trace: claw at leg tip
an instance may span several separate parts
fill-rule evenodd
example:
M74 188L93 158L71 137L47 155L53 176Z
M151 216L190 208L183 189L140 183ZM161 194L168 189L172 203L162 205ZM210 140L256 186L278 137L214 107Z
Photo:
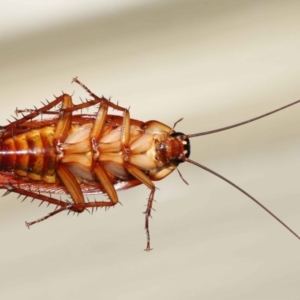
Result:
M71 82L72 83L76 82L78 78L78 76L77 76L73 78Z

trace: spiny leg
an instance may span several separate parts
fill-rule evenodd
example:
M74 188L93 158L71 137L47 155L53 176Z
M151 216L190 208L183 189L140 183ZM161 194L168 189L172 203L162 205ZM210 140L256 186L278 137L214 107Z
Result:
M35 224L43 221L61 212L66 210L70 210L71 206L72 205L70 205L66 207L62 207L58 209L55 209L54 211L43 217L31 222L25 222L26 226L29 228L31 228L29 227Z
M55 205L59 207L67 207L68 205L69 204L65 202L54 198L50 196L48 196L41 194L38 192L34 192L30 191L30 186L28 190L26 190L15 185L13 185L9 184L7 190L4 194L3 196L10 194L12 192L25 196L25 198L29 197L40 200L43 202L47 202L47 203Z
M3 196L7 195L12 192L25 196L23 200L24 200L28 197L30 197L33 199L37 199L42 201L43 202L47 202L48 204L52 204L56 205L56 209L52 212L46 216L31 222L25 222L28 228L32 225L42 221L56 214L66 210L70 209L70 204L66 202L56 199L50 196L42 195L43 194L33 192L29 190L25 190L17 186L11 185L9 185L7 190L4 194Z
M102 104L106 103L108 106L112 108L123 112L127 110L127 109L123 107L113 103L104 97L100 97L95 94L76 78L74 78L72 82L74 82L78 84L90 94L94 99L78 105L75 105L74 107L66 109L66 111L72 111L81 109L85 108L98 104Z
M144 212L145 214L145 227L147 238L147 244L146 249L143 249L148 252L152 250L152 249L150 246L150 238L149 223L149 219L151 216L152 207L154 199L154 196L155 190L151 190L148 201L146 211Z
M50 109L61 103L66 99L64 98L70 98L70 96L66 94L64 94L39 109L35 109L31 111L31 113L25 116L24 116L18 120L15 121L3 127L6 131L14 128L21 125L26 122L32 120L39 115L44 113L49 112Z

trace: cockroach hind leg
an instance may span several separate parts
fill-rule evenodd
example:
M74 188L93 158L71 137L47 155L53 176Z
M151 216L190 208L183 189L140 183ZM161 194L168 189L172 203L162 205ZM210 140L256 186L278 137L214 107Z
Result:
M57 209L45 216L34 221L28 222L26 221L25 223L28 229L30 229L30 225L31 226L35 224L43 221L63 211L68 210L70 211L71 207L72 206L65 206L67 207L62 207L59 209Z

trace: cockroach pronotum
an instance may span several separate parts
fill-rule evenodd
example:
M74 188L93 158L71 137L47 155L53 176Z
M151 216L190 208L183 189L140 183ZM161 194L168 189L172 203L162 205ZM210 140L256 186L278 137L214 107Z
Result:
M247 196L279 222L296 237L300 240L300 236L296 233L261 203L241 188L226 178L206 167L190 159L190 138L226 130L252 122L289 107L300 102L299 100L255 118L229 126L209 131L193 134L184 134L158 121L150 121L144 122L130 118L129 110L118 105L103 97L99 97L92 92L76 78L72 80L85 89L92 99L77 105L73 105L71 96L64 94L45 104L40 108L15 110L23 116L7 125L0 128L0 188L6 189L5 195L14 192L25 197L31 197L56 206L55 210L43 217L31 222L25 222L28 227L42 221L63 211L79 213L89 209L93 210L102 207L108 208L119 203L117 191L134 187L140 184L145 184L150 190L145 216L145 227L147 238L146 252L150 250L149 218L151 214L155 191L154 181L163 179L176 169L180 163L189 162L211 173L225 181ZM90 202L84 197L89 194L106 194L109 200ZM66 194L70 196L71 200L54 199L53 194ZM82 114L82 110L90 107L97 107L97 111L92 114ZM119 111L122 115L111 115L107 113L109 108ZM50 119L38 118L45 115L53 115Z

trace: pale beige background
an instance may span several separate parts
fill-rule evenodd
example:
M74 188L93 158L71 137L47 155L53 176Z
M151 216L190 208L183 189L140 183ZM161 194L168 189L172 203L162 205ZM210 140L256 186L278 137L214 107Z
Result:
M33 107L46 98L51 100L63 90L74 95L75 100L86 95L79 87L69 82L76 75L96 93L110 96L124 106L131 106L131 117L143 120L155 119L171 125L180 118L185 119L176 126L179 131L190 133L221 127L259 115L300 98L300 34L300 1L219 1L180 1L148 2L147 6L129 2L119 10L117 1L107 7L104 2L87 2L82 9L70 1L62 7L55 1L57 10L42 10L38 16L37 2L27 0L27 6L18 1L0 2L0 19L7 22L1 27L0 52L0 78L1 124L5 125L16 107ZM227 184L187 163L179 168L190 185L186 186L176 173L157 183L158 189L151 228L153 252L144 253L145 240L143 211L149 191L143 186L119 193L122 204L107 212L99 211L92 216L86 213L77 217L61 214L27 230L24 223L47 214L53 208L19 200L15 194L0 199L0 299L300 299L300 242L250 200ZM192 158L212 168L240 185L260 200L300 234L300 192L299 188L300 150L299 105L261 121L230 131L192 140Z

